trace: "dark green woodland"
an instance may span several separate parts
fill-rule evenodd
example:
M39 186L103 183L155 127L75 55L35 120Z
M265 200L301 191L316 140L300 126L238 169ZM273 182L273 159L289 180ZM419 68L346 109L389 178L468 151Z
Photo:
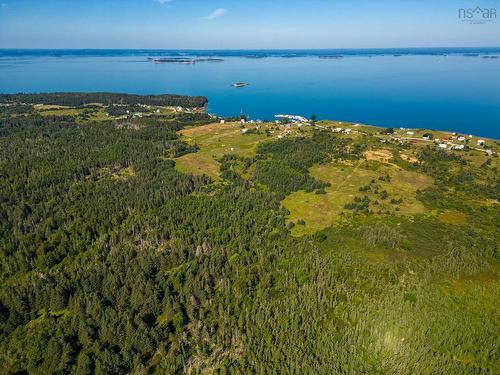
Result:
M307 217L293 222L281 201L295 191L321 196L332 184L308 173L312 165L360 165L365 162L365 151L378 147L376 137L387 137L379 132L345 138L318 128L299 136L276 140L271 137L258 146L254 158L227 155L220 160L220 179L178 172L175 158L198 152L200 146L183 141L178 131L214 121L202 111L146 113L142 117L114 119L113 114L123 116L120 106L204 107L207 99L169 96L142 97L113 94L0 95L0 223L0 374L451 374L500 374L499 307L500 182L498 155L453 153L426 146L391 144L386 146L395 155L414 147L416 163L394 157L394 167L427 177L433 182L414 196L423 213L401 214L397 209L406 199L377 187L392 182L385 175L361 185L336 224L300 237L292 234L293 226L308 228ZM33 107L36 104L68 106L60 115ZM379 202L395 208L389 213L376 213ZM372 160L365 168L378 168Z

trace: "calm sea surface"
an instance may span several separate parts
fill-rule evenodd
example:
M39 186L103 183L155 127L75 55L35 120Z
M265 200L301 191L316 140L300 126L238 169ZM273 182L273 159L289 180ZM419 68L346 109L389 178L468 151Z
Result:
M147 94L168 93L206 96L209 100L209 112L225 116L243 113L254 119L272 119L275 114L282 113L310 116L315 113L319 118L358 122L389 127L417 127L456 131L500 139L500 58L491 58L500 54L498 49L367 50L287 51L248 51L76 50L56 51L0 50L0 92L101 91ZM172 63L156 64L146 59L166 56L221 57L223 62L201 62L191 65ZM236 89L230 85L239 81L250 83L247 87ZM342 55L342 58L320 59L325 56Z

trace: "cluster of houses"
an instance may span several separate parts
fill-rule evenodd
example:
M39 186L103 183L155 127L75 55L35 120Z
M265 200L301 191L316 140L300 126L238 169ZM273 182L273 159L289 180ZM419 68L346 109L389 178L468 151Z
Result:
M459 150L464 150L466 144L470 144L473 139L473 135L464 136L462 135L457 135L457 133L452 133L452 135L448 137L433 139L432 134L428 133L424 133L422 136L422 140L429 141L434 141L438 148L442 149ZM404 131L406 135L410 136L414 136L415 132L413 130L406 128L400 128L400 130ZM486 141L483 139L478 139L476 142L477 146L486 146ZM404 140L400 137L393 138L401 143ZM489 155L493 154L491 150L486 149L485 152Z
M451 137L444 137L440 139L436 139L435 141L438 145L438 147L442 149L461 150L465 150L465 144L469 144L473 138L472 134L467 137L459 135L453 133ZM483 139L477 139L477 146L485 146L487 142ZM486 150L486 153L491 152L491 150ZM455 142L460 142L460 144L453 143Z
M141 118L145 115L144 114L143 112L133 112L132 114L130 110L126 110L126 114L121 116L116 117L115 119L126 119L130 117L135 118ZM142 104L138 104L149 111L151 110L151 106ZM161 113L160 109L158 108L153 112L158 114ZM107 117L111 116L110 115L109 113L105 113L106 118ZM179 108L183 108L181 107L176 107Z
M294 115L278 114L274 116L274 117L278 119L287 119L288 121L292 123L305 124L309 124L309 120L302 116ZM276 120L277 123L279 123L279 120Z

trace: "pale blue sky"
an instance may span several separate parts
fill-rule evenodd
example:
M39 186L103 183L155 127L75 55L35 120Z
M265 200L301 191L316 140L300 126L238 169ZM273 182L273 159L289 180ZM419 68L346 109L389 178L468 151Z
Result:
M481 25L471 25L458 19L458 8L479 6L500 9L500 0L355 0L130 0L0 0L0 48L178 48L208 49L295 48L353 48L376 47L419 47L500 46L500 19Z

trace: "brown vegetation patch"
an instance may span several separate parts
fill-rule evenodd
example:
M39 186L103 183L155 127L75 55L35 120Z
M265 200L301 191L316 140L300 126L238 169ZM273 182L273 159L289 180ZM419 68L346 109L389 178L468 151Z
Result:
M464 214L458 211L454 210L449 210L442 212L439 216L439 220L444 223L458 225L463 225L467 223L467 216Z
M409 154L401 153L400 155L401 159L402 159L411 163L416 163L418 162L418 158L416 156Z
M366 160L371 161L376 161L384 163L388 163L392 158L393 156L391 151L383 149L379 149L381 150L377 150L365 151L363 155L365 156Z

